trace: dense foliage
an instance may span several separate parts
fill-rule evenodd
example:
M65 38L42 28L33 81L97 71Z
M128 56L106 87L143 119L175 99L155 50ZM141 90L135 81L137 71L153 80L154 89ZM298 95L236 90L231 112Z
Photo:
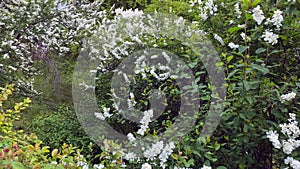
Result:
M300 131L298 122L300 114L299 90L300 86L299 67L300 55L300 2L295 0L165 0L97 1L49 0L45 1L23 0L16 0L9 2L0 2L0 85L15 83L18 94L32 97L32 101L27 99L15 104L20 99L20 95L7 102L8 96L12 94L13 84L1 88L0 101L0 167L5 168L138 168L144 169L155 168L219 168L260 168L264 169L283 168L300 169L299 142ZM198 94L200 109L191 117L187 116L172 135L182 135L180 141L160 140L160 134L172 129L178 117L185 114L180 110L182 99L190 97ZM122 145L117 141L106 138L91 138L88 130L85 134L86 125L82 121L92 121L87 125L106 122L129 140ZM217 86L208 69L206 62L212 63L214 67L222 69L224 74L224 84ZM76 61L77 57L96 67L88 69L86 76L80 77L71 71L77 68ZM170 58L174 59L173 55L178 56L177 65L184 63L186 66L165 65L162 63L151 65L148 58L158 58L168 63ZM179 74L183 68L189 69L195 81L192 85L184 83L183 89L178 79L193 79L186 74ZM89 102L95 93L100 112L89 112L90 108ZM73 82L73 93L93 93L74 101L75 111L71 102L71 92ZM133 56L137 59L129 65L130 72L117 67ZM224 106L221 114L212 117L208 110ZM133 146L142 153L125 151L122 146ZM128 83L128 79L132 80L124 91L117 93L115 89ZM139 141L144 138L150 138L151 144L145 145ZM19 112L29 106L27 111L21 120ZM191 131L184 135L181 130L191 126ZM88 48L89 57L78 53ZM48 71L53 73L52 78L44 78ZM209 128L214 122L218 123L217 129ZM226 91L224 100L218 90ZM116 72L124 79L114 79ZM14 125L26 129L20 132ZM46 84L54 80L54 87ZM202 135L208 131L213 131L211 135ZM121 97L123 92L128 92L128 96ZM133 76L126 75L135 69ZM93 131L103 130L96 126ZM222 100L222 105L218 104L216 100ZM84 105L78 110L77 105ZM99 147L92 143L100 143ZM196 104L190 104L191 109ZM151 53L153 48L158 49Z

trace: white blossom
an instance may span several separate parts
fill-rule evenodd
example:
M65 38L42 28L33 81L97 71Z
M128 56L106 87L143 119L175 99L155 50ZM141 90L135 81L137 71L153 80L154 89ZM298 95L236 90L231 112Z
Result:
M264 42L265 41L273 45L279 42L277 41L279 40L277 40L279 36L278 35L273 33L272 31L266 30L262 36L264 38Z
M286 102L284 101L289 101L295 98L296 94L297 93L291 92L290 93L282 95L280 98L281 103Z
M104 169L106 167L102 164L94 164L93 167L95 169Z
M214 35L214 39L215 39L221 43L223 45L224 45L224 41L223 40L219 35L215 34Z
M149 164L147 163L145 163L143 164L141 169L152 169L152 166Z
M204 165L204 166L200 168L202 169L212 169L212 167Z
M239 48L239 45L235 44L232 42L231 41L228 45L231 49L235 49Z
M265 18L264 15L263 11L260 9L260 5L259 5L251 11L254 13L252 14L253 18L257 23L259 26Z
M281 24L283 20L282 11L281 12L278 8L274 13L271 20L270 20L274 25L275 26L278 28L279 28L283 25Z
M268 137L271 143L272 141L273 146L278 149L282 148L281 147L281 144L279 140L279 133L278 135L277 131L268 131L267 134L267 139Z
M128 133L127 136L128 139L131 143L135 141L136 139L132 133Z
M234 6L235 8L235 12L237 16L237 18L240 18L242 13L240 10L239 5L237 2Z

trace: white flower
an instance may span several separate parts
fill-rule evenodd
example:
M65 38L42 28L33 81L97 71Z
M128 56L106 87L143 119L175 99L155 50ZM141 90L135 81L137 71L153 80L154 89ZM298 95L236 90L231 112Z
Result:
M283 141L282 145L283 149L283 152L286 154L291 154L292 152L295 148L295 147L292 140L288 140L290 141Z
M240 10L239 5L237 2L234 6L235 7L235 11L237 15L237 18L240 18L242 13Z
M246 26L246 24L241 24L243 25L238 24L240 25L236 25L240 28L245 28Z
M8 68L13 69L11 70L16 71L18 69L12 66L8 66Z
M4 60L5 59L9 59L10 58L8 54L7 53L3 55Z
M300 161L294 159L290 165L293 169L300 169Z
M96 112L94 114L96 118L101 120L105 120L105 118L102 113Z
M141 125L138 131L137 130L137 134L141 135L142 137L146 131L148 127L149 126Z
M254 15L252 15L254 20L256 21L259 26L265 18L264 15L263 11L261 10L259 4L257 7L252 10L253 14Z
M165 164L167 161L167 160L173 151L173 150L175 147L174 143L172 142L171 142L165 146L159 156L159 158L161 162L160 161L160 166L163 168L165 168Z
M297 93L291 92L290 93L282 95L280 98L281 103L286 102L284 101L289 101L295 98L296 94Z
M239 48L239 45L237 45L232 42L231 41L228 45L231 49L235 49Z
M280 28L280 26L282 26L281 22L283 21L282 10L281 12L278 8L274 13L272 17L271 21L274 25L275 26L278 28Z
M152 169L152 166L149 164L147 163L145 163L143 164L141 169Z
M279 36L276 34L275 34L271 31L266 30L262 36L266 42L267 42L273 45L277 43L279 41L277 40Z
M143 154L145 158L152 160L159 154L160 154L163 148L163 141L160 141L158 142L154 144L153 144L151 148L145 151L144 152Z
M293 162L294 159L291 157L287 157L284 161L285 164L289 164Z
M282 148L281 147L281 144L278 137L279 137L279 133L278 135L277 131L268 131L267 134L267 139L268 137L271 143L272 141L273 146L278 149Z
M204 165L201 169L212 169L212 167Z
M205 21L206 19L207 21L208 16L206 12L201 12L199 15L201 19Z
M93 167L95 169L102 169L106 167L102 164L94 164Z
M114 115L109 113L110 109L111 108L108 108L104 107L103 109L104 113L103 114L105 118L109 117L108 118L112 116L112 115Z
M128 139L131 143L135 141L136 139L133 135L132 133L128 133L127 136Z
M252 39L250 37L246 37L248 36L243 32L240 34L243 40L246 41L247 40L248 41Z
M127 160L132 161L135 159L136 159L136 154L132 152L130 152L126 154L124 158Z
M214 33L214 38L218 41L223 45L224 45L224 41L223 40L219 35L215 34Z
M121 15L123 18L127 18L140 17L143 15L143 11L136 9L133 11L132 9L124 10L122 9L124 8L117 8L115 11L115 12L117 15Z

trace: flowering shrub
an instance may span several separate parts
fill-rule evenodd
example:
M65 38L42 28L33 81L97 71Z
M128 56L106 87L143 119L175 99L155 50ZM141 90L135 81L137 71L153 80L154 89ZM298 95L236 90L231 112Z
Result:
M288 124L284 123L279 125L280 126L283 137L279 138L279 134L275 131L272 130L267 132L267 136L272 144L274 148L281 150L282 147L282 152L288 156L284 161L285 164L288 165L294 169L300 168L300 162L292 157L291 156L297 157L298 153L291 153L295 150L299 147L300 147L300 140L298 140L300 134L300 130L298 124L298 122L296 118L296 114L292 113L289 113L289 120L288 118L289 123ZM295 98L296 94L294 92L290 92L292 93L285 94L280 97L281 103L286 102L284 101L289 101Z
M31 60L44 59L51 62L50 53L54 51L61 55L67 53L72 46L84 47L88 46L93 57L84 59L101 60L96 69L88 70L91 75L96 75L96 87L85 81L80 82L83 91L96 91L102 112L95 112L91 115L83 113L83 118L98 122L105 121L117 128L128 138L128 145L140 148L142 153L123 152L120 144L105 139L101 154L95 157L101 162L92 167L97 168L220 168L282 168L288 166L299 169L299 161L297 153L299 130L295 112L299 112L299 100L295 97L300 88L299 75L299 52L300 24L299 1L285 0L266 1L256 0L195 0L189 1L153 0L143 11L136 9L111 8L109 14L101 10L101 2L90 3L84 0L80 6L72 1L48 1L23 1L1 2L0 26L6 29L0 33L1 46L0 51L0 75L1 82L14 77L8 74L35 72ZM159 140L158 135L171 127L180 112L177 103L180 91L175 82L176 78L167 72L170 68L163 65L147 66L146 58L161 58L167 62L171 55L165 52L155 55L150 54L144 57L139 57L133 65L137 65L134 77L129 77L123 72L119 71L125 82L132 78L137 81L132 87L128 96L122 99L128 109L121 110L118 104L112 103L110 94L105 93L100 86L109 86L110 81L103 82L103 78L111 78L114 69L125 58L141 48L161 48L182 57L195 76L196 84L184 87L195 93L199 93L201 97L201 108L195 117L189 117L197 121L192 124L188 123L184 125L193 127L191 132L184 136L179 143ZM188 21L192 22L190 29L179 32L189 39L196 35L204 35L212 41L221 60L216 66L225 68L226 79L226 93L225 110L216 119L222 120L212 136L200 137L212 98L218 97L212 91L215 87L210 80L204 65L201 61L208 53L195 53L186 41L163 35L157 33L159 26L152 26L158 23L153 22L146 12L158 12L170 13L181 16L174 22L162 21L169 29L178 27ZM1 124L1 130L9 139L1 139L1 150L2 166L18 168L20 166L32 167L37 166L79 167L86 168L93 165L88 162L71 146L64 145L60 154L57 149L52 151L52 157L47 157L50 148L40 147L40 143L35 136L16 137L12 129L12 120ZM169 104L158 119L156 108L160 106L150 107L151 99L164 98L160 94L148 97L153 90L152 84L168 95L167 100ZM135 108L142 111L131 123L116 111L134 111ZM26 85L31 88L33 81L25 76L17 81L19 85ZM139 143L139 138L154 137L153 144L146 146ZM27 104L28 99L13 110L6 112L13 114ZM282 134L276 133L279 124L286 120L290 114L289 124L279 125ZM95 38L87 42L82 41L83 37L91 35ZM8 120L15 115L5 116L3 111L0 118ZM272 144L264 136L269 128L276 128L266 134ZM119 25L124 27L124 32L118 32ZM292 90L293 92L280 96L280 94ZM4 95L10 94L10 90L5 90ZM96 44L101 40L105 44ZM286 165L282 165L283 158ZM145 29L149 34L144 34ZM34 156L34 160L28 159Z

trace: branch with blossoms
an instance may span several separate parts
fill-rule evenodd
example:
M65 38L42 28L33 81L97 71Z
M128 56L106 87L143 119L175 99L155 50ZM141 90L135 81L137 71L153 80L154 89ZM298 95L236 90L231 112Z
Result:
M281 150L282 152L288 156L284 161L285 164L288 165L294 169L299 169L300 167L300 161L290 156L295 156L295 153L293 153L296 149L300 147L300 142L299 138L300 134L300 130L298 124L295 113L289 113L289 117L288 122L290 123L284 123L279 125L281 129L282 138L276 130L275 131L271 130L266 133L267 135L274 148ZM295 99L296 93L292 92L291 93L285 94L280 97L281 104L282 103Z

